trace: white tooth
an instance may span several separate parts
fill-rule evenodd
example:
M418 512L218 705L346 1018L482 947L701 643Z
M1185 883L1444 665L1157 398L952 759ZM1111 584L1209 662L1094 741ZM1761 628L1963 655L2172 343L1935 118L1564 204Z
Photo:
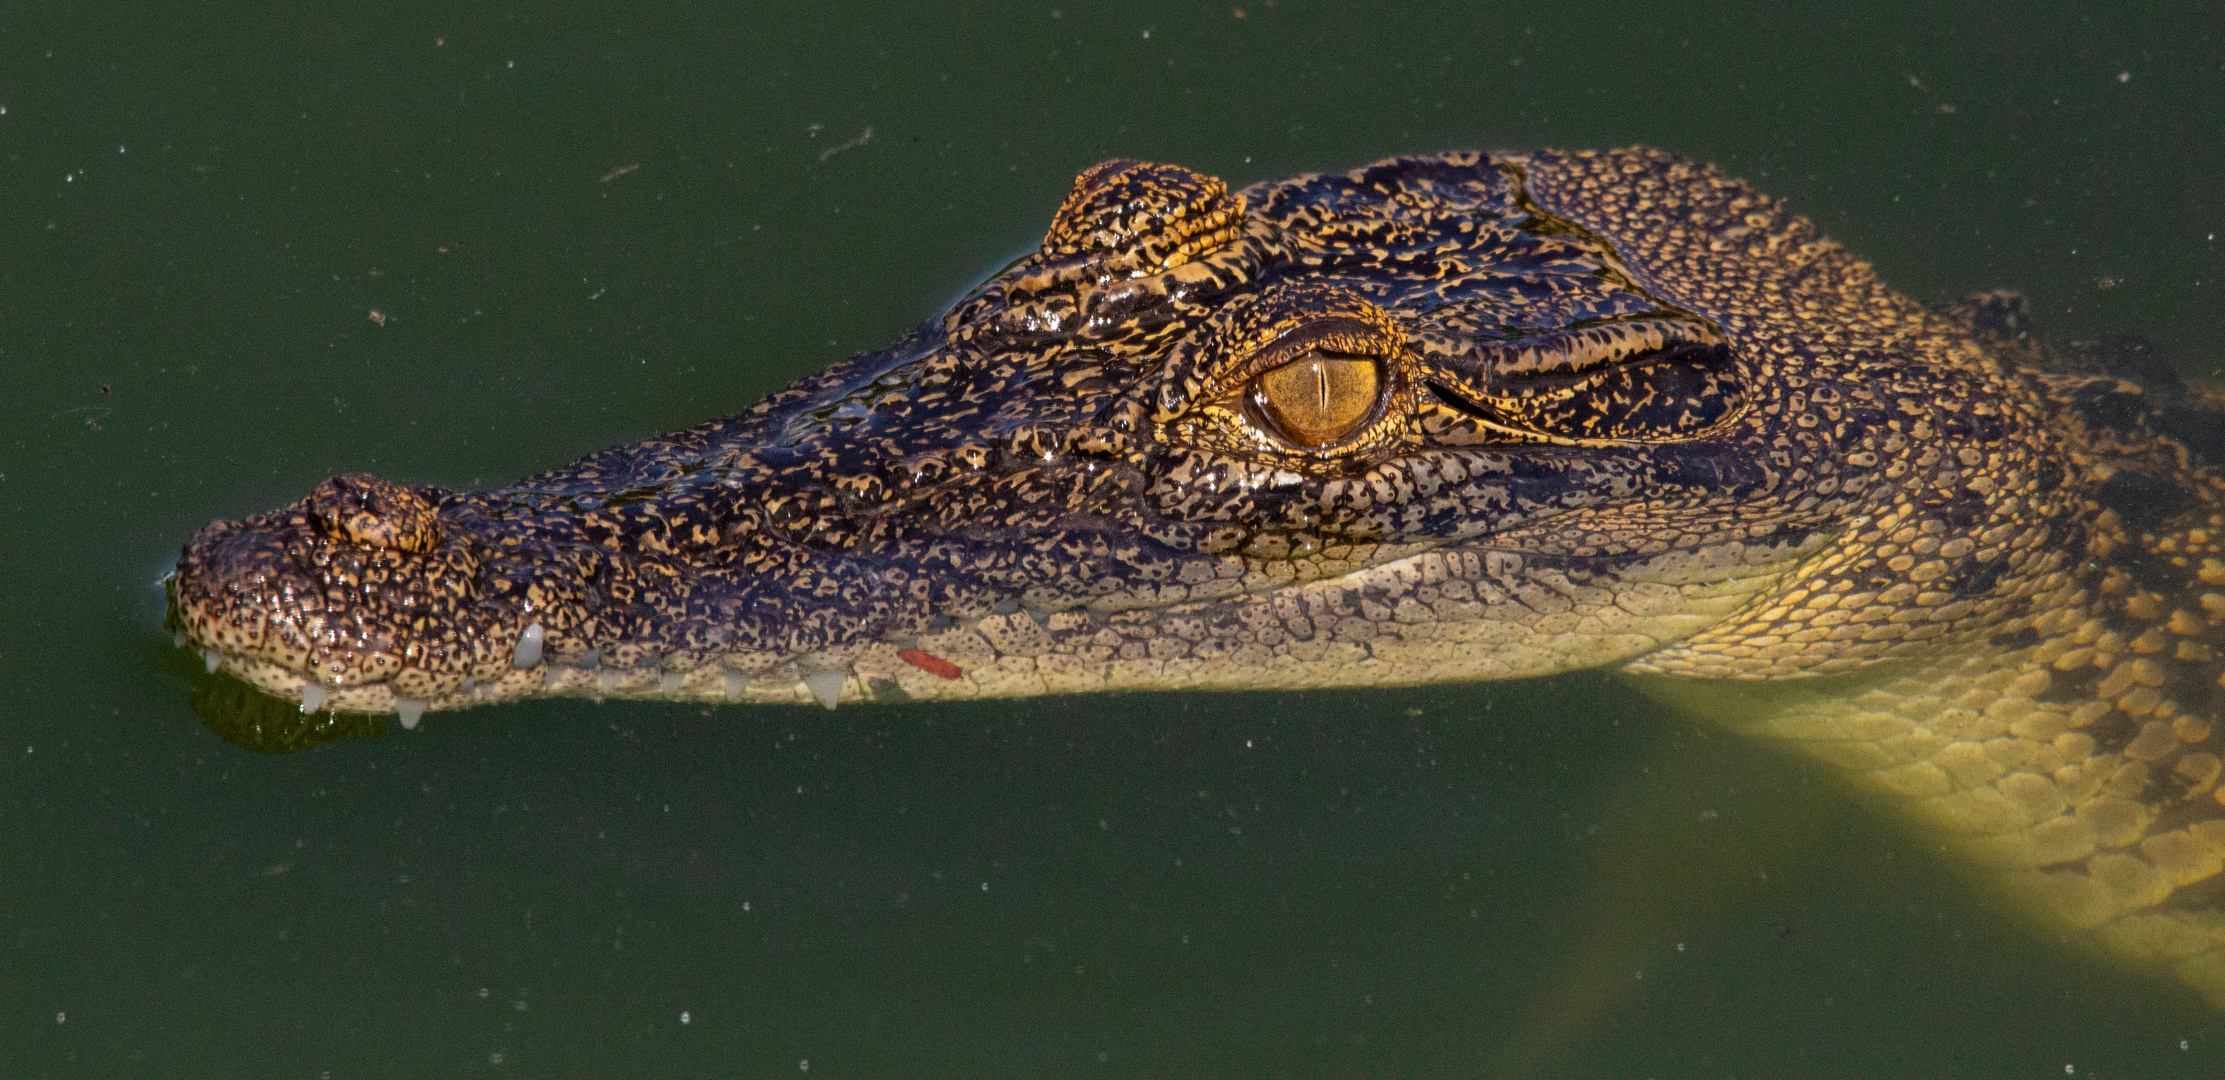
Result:
M614 669L604 669L598 674L597 679L599 690L605 693L611 692L617 688L621 679L620 673Z
M403 698L397 697L396 704L400 721L404 729L416 729L427 707L427 702L421 699Z
M174 632L173 640L176 647L183 647L189 638L183 630Z
M661 694L668 696L677 695L681 689L684 678L683 674L678 672L666 672L659 677L659 690Z
M803 675L802 680L811 693L830 711L835 709L845 680L846 672L838 670L809 672Z
M305 714L314 713L324 708L328 695L327 689L320 684L308 683L303 687L300 711Z
M214 673L221 664L221 657L215 649L206 649L203 654L207 672Z
M592 670L598 667L600 662L599 650L591 650L584 654L575 662L575 666L584 670Z
M562 669L553 665L544 670L543 684L545 689L554 689L563 679Z
M513 656L513 666L517 668L532 668L540 663L545 632L542 623L534 622L525 628L515 646Z
M726 697L732 698L740 696L746 689L750 681L750 676L745 673L728 671L723 674L723 689Z
M477 686L477 680L473 677L467 676L462 682L459 687L458 692L465 695L470 695L476 692Z

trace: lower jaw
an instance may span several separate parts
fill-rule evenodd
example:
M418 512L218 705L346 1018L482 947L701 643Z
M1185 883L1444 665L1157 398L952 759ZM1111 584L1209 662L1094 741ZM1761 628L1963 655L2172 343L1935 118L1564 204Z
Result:
M299 703L302 711L397 715L410 727L425 713L528 698L559 696L687 702L791 705L986 699L1129 691L1294 690L1505 680L1601 666L1642 654L1705 623L1696 612L1609 632L1558 630L1483 619L1386 628L1369 640L1336 639L1326 635L1267 644L1210 640L1193 645L1162 637L1158 655L1122 657L1101 646L1090 654L1046 649L1029 654L995 649L977 626L960 626L907 640L765 662L753 672L714 663L683 669L656 666L570 665L549 661L468 680L450 693L424 698L406 697L384 682L328 687L268 660L210 653L215 666L270 695ZM989 616L1021 623L1027 615Z
M672 660L624 665L603 658L639 656L626 648L588 652L586 664L564 663L545 652L538 634L521 637L511 663L480 669L478 678L440 682L441 691L414 697L383 681L330 685L271 660L208 650L209 671L226 671L269 695L298 703L302 712L397 716L409 727L427 712L544 696L651 699L703 703L791 704L952 700L1132 691L1348 688L1524 678L1605 665L1640 656L1692 635L1770 589L1782 573L1814 552L1804 545L1761 562L1725 562L1711 578L1669 610L1639 616L1610 603L1572 613L1542 615L1518 603L1496 603L1403 623L1387 617L1357 628L1351 618L1294 631L1267 626L1193 639L1183 637L1175 622L1197 627L1213 606L1136 609L1100 619L1081 612L994 613L905 639L790 656L759 653L676 665ZM1300 590L1357 588L1359 580L1330 579L1299 586ZM432 681L416 674L402 683L412 689Z

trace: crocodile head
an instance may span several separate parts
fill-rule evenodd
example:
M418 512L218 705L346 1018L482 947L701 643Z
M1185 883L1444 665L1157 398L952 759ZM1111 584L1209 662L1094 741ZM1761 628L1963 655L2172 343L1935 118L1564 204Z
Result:
M2084 368L2024 339L2013 302L1935 313L1907 301L1776 203L1706 167L1637 149L1605 154L1419 157L1242 190L1180 168L1113 161L1082 174L1037 251L889 349L832 367L731 418L591 458L495 491L461 494L347 474L283 511L208 527L187 546L170 586L180 638L268 694L227 737L276 749L490 700L555 693L765 701L984 697L1108 690L1341 686L1516 677L1619 662L1639 672L1763 680L1869 670L1790 694L1741 694L1717 723L1801 746L1894 799L2055 929L2091 929L2117 955L2161 962L2222 1008L2225 1004L2225 484L2195 450L2216 443L2217 410L2174 420L2100 352Z
M1629 660L1643 670L1757 679L1841 671L2016 615L2033 586L2061 568L2064 513L2029 513L2055 486L2046 430L1967 335L1891 292L1804 220L1709 167L1635 149L1631 152L1406 158L1242 189L1179 167L1113 160L1080 175L1039 249L888 349L833 366L730 418L598 455L495 491L452 492L347 474L281 511L208 526L187 545L171 583L173 625L209 662L310 711L401 714L552 693L788 702L1004 696L1108 690L1339 686L1521 677Z

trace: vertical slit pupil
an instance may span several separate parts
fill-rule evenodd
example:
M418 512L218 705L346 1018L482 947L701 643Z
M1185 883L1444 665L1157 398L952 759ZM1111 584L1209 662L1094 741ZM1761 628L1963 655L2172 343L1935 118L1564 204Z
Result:
M1373 358L1341 356L1314 351L1258 375L1253 385L1253 398L1265 418L1285 440L1309 448L1326 447L1347 439L1374 414L1383 383L1378 362Z

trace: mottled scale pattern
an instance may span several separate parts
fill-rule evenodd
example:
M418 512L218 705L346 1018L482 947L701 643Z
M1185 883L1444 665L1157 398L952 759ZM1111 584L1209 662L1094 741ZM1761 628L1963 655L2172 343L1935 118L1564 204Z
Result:
M2088 561L2106 567L2072 575L2039 615L2016 619L1983 645L1932 655L1857 693L1801 701L1739 726L1754 733L1789 740L1910 802L1915 814L1944 828L1958 848L1981 865L1998 868L2011 896L2051 921L2093 929L2122 953L2164 959L2214 1001L2225 1002L2225 789L2218 786L2225 743L2216 723L2225 667L2225 569L2215 538L2225 535L2225 515L2209 513L2182 527L2131 541L2142 562L2192 574L2156 573L2148 579L2103 561L2108 542L2087 546Z
M2215 402L2124 341L2043 345L2013 293L1984 294L1941 311L1913 303L1783 205L1711 167L1652 150L1411 157L1235 190L1180 166L1120 160L1086 170L1055 214L1041 247L893 345L805 379L743 412L484 492L452 492L348 473L283 510L209 526L187 545L170 584L174 627L210 664L304 710L403 717L550 694L792 704L985 698L1080 692L1365 686L1514 678L1613 664L1742 730L1804 748L1903 804L2037 919L2162 966L2225 1007L2225 717L2225 500L2207 458L2222 444ZM1375 395L1337 406L1273 398L1305 391L1289 364L1317 364ZM306 717L273 748L361 729ZM1317 416L1299 440L1276 417Z

